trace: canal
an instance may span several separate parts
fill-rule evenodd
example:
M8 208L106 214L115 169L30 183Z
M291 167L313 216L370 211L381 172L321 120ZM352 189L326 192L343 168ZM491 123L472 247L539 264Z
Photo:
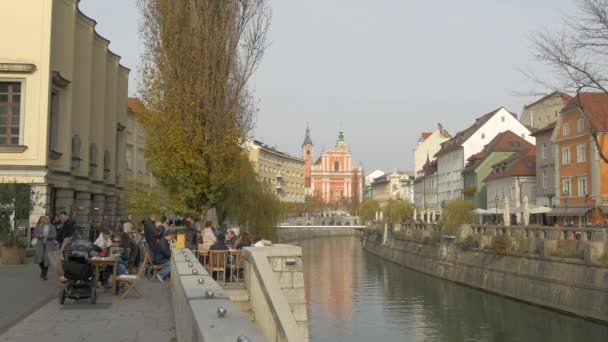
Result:
M608 341L608 326L602 325L489 294L419 273L381 259L364 251L358 238L350 237L334 237L300 241L303 250L306 292L308 305L311 341L543 341Z

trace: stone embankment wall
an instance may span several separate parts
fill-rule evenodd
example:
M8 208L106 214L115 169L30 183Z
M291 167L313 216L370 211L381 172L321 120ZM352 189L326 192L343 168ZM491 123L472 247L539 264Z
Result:
M278 234L278 240L284 243L323 237L342 236L363 236L364 234L365 226L351 226L349 227L345 226L282 226L277 228Z
M546 227L499 227L483 226L463 227L456 236L439 238L438 227L429 225L402 226L400 231L389 233L385 244L381 235L369 235L364 242L364 248L371 253L411 269L468 286L518 300L598 321L608 324L608 266L599 261L605 261L606 233L600 229L574 228L570 229ZM560 247L568 251L560 251Z

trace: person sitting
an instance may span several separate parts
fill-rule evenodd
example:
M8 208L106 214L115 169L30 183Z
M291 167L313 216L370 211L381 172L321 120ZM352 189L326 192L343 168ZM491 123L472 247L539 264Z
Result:
M233 230L228 230L227 232L225 244L229 246L235 246L237 240L236 235L235 235Z
M123 245L123 241L121 236L115 236L112 240L112 246L109 248L108 253L109 257L112 257L118 260L117 275L121 275L126 273L127 267L127 263L128 259L127 252Z
M228 250L228 247L225 242L226 237L225 237L223 233L218 233L217 237L217 241L209 248L209 250L218 251L224 250Z
M264 242L261 237L257 236L253 238L253 247L263 247L265 246Z
M167 229L163 237L160 241L155 247L153 253L153 264L160 266L165 266L165 268L157 273L157 277L161 283L170 277L170 264L171 254L170 243L173 238L173 231Z
M236 243L236 249L240 250L241 249L244 247L248 247L252 246L252 242L250 236L247 232L242 232L239 236L239 237Z
M112 245L112 231L110 230L103 230L95 241L94 244L101 248L102 250L110 248Z

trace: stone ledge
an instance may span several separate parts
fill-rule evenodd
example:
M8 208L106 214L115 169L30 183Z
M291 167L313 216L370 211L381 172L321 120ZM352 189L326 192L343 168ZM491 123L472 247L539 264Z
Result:
M28 146L22 145L6 145L2 144L4 145L0 145L0 153L21 153L27 150Z

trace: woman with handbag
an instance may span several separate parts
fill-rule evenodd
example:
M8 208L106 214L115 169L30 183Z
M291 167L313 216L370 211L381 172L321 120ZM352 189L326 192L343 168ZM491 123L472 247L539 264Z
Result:
M53 252L57 250L57 236L55 228L51 225L49 216L45 216L38 221L42 221L36 226L36 236L38 240L36 247L35 262L40 265L41 271L40 278L47 281L49 262L49 252Z

